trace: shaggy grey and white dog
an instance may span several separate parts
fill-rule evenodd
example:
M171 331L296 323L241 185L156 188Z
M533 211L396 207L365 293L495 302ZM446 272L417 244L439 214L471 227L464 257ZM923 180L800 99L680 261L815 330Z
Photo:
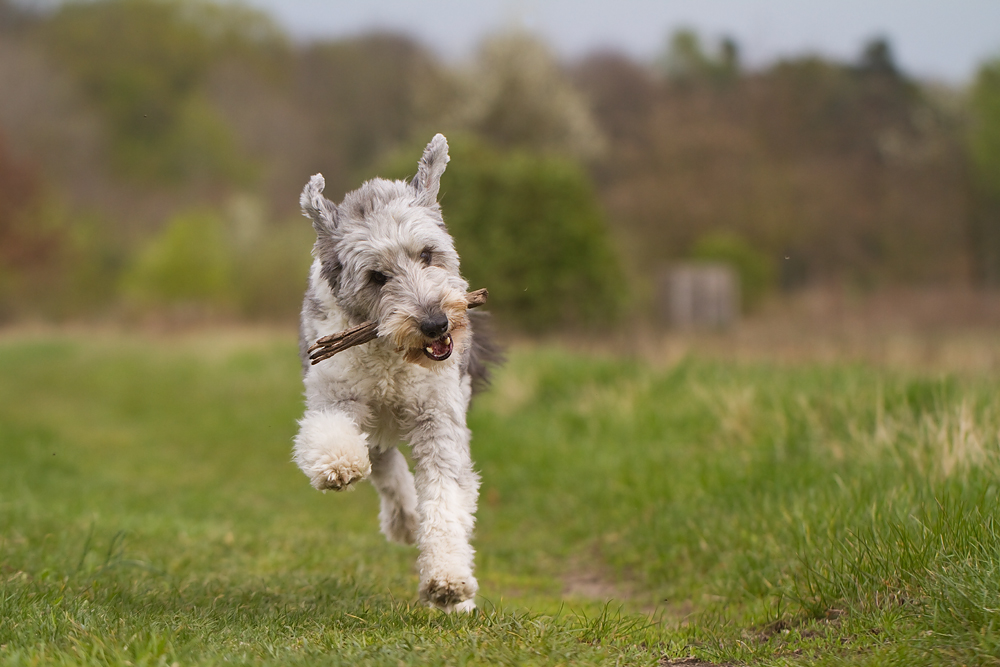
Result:
M459 273L459 258L444 223L437 199L441 177L449 160L446 138L438 133L427 146L411 183L374 179L346 195L339 207L321 195L326 183L320 174L313 176L299 199L317 234L312 267L302 313L300 347L303 361L306 407L294 445L294 460L317 489L342 490L369 476L381 496L380 528L389 540L419 545L420 599L445 611L474 609L478 585L473 573L473 550L470 544L479 484L470 456L466 413L474 382L483 377L485 346L473 343L472 321L464 298L469 286ZM315 366L309 364L306 350L317 338L338 332L365 321L378 323L378 339L349 349ZM415 463L415 476L397 446L408 440Z

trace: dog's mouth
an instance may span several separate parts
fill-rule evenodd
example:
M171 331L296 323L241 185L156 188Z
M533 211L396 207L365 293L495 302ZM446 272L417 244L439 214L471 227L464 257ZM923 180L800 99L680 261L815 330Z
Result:
M453 351L454 347L453 341L450 334L446 334L441 337L425 345L423 349L424 355L435 361L443 361L449 358Z

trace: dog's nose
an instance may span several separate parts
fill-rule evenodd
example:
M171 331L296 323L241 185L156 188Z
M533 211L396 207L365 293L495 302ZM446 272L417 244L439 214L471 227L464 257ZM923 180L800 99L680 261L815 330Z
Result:
M439 338L447 331L449 323L446 315L442 313L438 313L430 316L421 322L420 327L421 332L429 338L434 339Z

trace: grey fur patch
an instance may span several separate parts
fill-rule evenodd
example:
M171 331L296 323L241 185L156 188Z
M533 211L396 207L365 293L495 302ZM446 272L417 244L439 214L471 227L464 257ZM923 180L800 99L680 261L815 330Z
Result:
M352 218L356 220L363 220L379 209L397 199L411 199L414 195L403 181L393 181L377 178L365 182L357 189L346 194L340 206L343 211Z
M312 345L314 336L311 332L307 332L304 326L300 325L299 330L299 338L298 342L300 361L304 377L309 368L311 363L309 357L308 348Z
M316 332L312 330L307 330L307 322L312 322L322 319L326 314L322 303L316 298L311 285L307 288L303 301L299 330L299 352L303 375L310 365L308 349L312 344L316 336Z
M342 271L342 266L337 258L328 258L328 256L323 256L322 262L321 275L328 284L331 290L336 293L338 288L339 278Z
M310 289L306 293L303 305L303 315L304 315L313 319L322 319L325 315L325 310L322 303L315 297Z

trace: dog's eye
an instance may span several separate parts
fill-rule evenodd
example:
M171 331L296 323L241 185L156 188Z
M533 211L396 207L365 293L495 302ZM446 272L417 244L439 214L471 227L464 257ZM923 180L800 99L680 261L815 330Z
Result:
M425 248L420 253L419 257L425 266L429 266L431 264L433 257L433 253L430 248Z
M379 286L385 285L388 279L387 275L381 272L375 271L370 273L369 279L370 283Z

